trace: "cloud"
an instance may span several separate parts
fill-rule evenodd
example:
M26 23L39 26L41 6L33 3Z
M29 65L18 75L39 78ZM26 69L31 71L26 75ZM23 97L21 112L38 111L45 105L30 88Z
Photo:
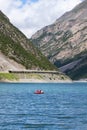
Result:
M64 13L67 11L71 10L74 7L79 3L82 1L80 0L0 0L0 8L9 18L12 23L17 27L28 37L29 37L36 32L36 31L45 26L51 24L57 19Z

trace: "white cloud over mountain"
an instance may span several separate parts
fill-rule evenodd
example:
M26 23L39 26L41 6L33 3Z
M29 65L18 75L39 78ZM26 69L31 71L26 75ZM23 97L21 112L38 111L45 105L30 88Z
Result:
M26 0L25 5L22 0L0 0L0 10L2 10L9 18L12 23L17 27L28 37L29 37L38 30L43 27L47 25L52 23L64 13L67 11L71 10L73 8L82 1L80 0L39 0L35 2L34 2L30 0Z

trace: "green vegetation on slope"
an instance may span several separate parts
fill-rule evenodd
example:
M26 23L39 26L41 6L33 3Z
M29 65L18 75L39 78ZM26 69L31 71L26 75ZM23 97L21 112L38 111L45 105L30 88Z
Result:
M28 69L36 69L49 70L53 70L58 69L55 66L50 63L46 57L42 55L40 51L35 47L34 46L25 36L23 33L22 33L15 27L10 23L8 18L0 11L0 50L3 54L19 63L25 66L27 70Z
M10 37L6 36L2 33L0 33L0 49L2 52L4 54L10 58L15 60L16 62L20 63L26 67L28 69L32 68L36 68L36 66L39 70L39 68L41 69L50 70L48 69L53 69L56 68L52 65L51 64L42 54L40 54L41 58L40 56L41 59L38 58L38 60L36 56L35 58L35 55L27 51L19 44L14 42Z
M14 75L16 74L6 73L0 73L0 79L1 81L5 80L9 80L13 81L14 80L18 80L17 76Z

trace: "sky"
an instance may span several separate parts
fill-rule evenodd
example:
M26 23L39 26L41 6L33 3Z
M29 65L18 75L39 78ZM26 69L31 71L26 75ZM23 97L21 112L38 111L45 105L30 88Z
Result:
M57 19L66 12L71 10L72 9L83 0L0 0L0 10L7 15L8 19L9 18L11 22L12 23L18 28L29 38L38 30L39 30L45 26L52 24Z

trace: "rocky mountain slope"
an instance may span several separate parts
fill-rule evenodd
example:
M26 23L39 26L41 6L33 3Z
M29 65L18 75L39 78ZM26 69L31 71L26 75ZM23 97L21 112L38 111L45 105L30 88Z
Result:
M51 70L55 70L56 68L55 66L50 63L46 57L42 55L40 51L34 47L32 43L26 38L24 34L20 32L17 28L12 25L7 17L0 11L0 71L8 71L9 69L13 69L17 70L22 69L36 69Z
M1 82L5 81L7 82L11 81L18 82L44 82L49 82L66 81L71 81L69 77L68 77L64 74L60 72L56 74L47 74L31 73L27 74L21 73L19 72L18 74L12 73L11 74L9 70L17 70L16 71L28 69L39 70L55 70L59 71L58 70L54 65L50 63L48 59L44 56L42 54L29 40L29 39L26 38L24 34L20 32L17 28L12 25L7 17L0 11L0 80ZM9 74L8 72L9 71Z
M74 8L72 11L68 12L66 12L63 16L58 19L51 25L45 27L37 32L32 36L31 40L42 52L48 59L58 67L60 67L60 70L64 72L69 75L72 79L76 79L85 78L87 77L87 0L85 0Z

